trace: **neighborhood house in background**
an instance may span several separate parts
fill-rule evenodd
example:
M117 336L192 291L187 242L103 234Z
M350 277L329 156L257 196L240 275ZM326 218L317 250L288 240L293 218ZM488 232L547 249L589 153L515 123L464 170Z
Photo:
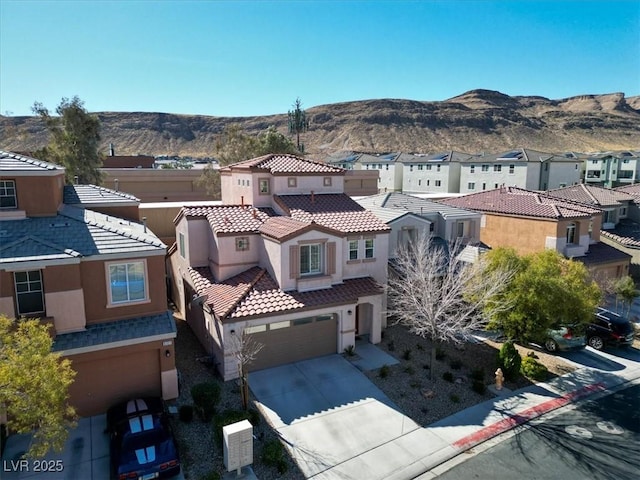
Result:
M165 263L166 246L143 224L139 223L139 200L131 195L91 185L64 185L65 168L26 156L0 151L0 237L0 313L12 318L35 317L50 325L54 350L70 360L77 375L70 389L70 402L82 417L104 412L111 405L135 395L161 396L164 400L178 397L174 349L176 330L171 312L167 310Z

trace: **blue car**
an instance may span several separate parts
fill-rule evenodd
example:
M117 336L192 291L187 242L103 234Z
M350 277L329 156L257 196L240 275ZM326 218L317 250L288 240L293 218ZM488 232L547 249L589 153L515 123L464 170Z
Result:
M171 477L177 475L180 471L180 462L178 450L160 399L151 397L134 399L116 405L107 411L107 426L110 436L110 449L112 469L117 480L146 480Z

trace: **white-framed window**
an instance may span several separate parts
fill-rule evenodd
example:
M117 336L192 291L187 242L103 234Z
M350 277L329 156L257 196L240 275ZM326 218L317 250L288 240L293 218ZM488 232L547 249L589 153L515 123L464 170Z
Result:
M385 170L387 170L388 172L389 168L389 164L386 164L385 166Z
M502 168L501 170L502 165L494 165L493 168L494 172L501 172Z
M307 245L301 245L299 249L300 261L300 275L310 275L322 273L322 244L309 244Z
M441 180L435 180L435 185L436 187L440 187L441 185Z
M19 315L27 315L44 312L44 301L42 275L40 270L31 270L33 271L14 272L14 276L16 297L16 301Z
M236 237L235 239L236 251L245 251L249 250L249 238L247 237Z
M482 189L483 191L486 190L486 183L482 183Z
M359 244L358 240L351 240L348 242L349 252L349 260L357 260L358 258L358 244Z
M468 185L468 189L470 190L474 190L475 188L475 183L473 182L469 182Z
M509 174L514 174L515 170L515 165L511 164L509 166Z
M621 207L620 210L620 215L622 216L626 216L627 208L625 207Z
M374 258L374 239L372 238L370 239L365 239L365 258Z
M16 189L14 180L0 180L0 209L10 209L17 208Z
M288 187L291 188L295 188L297 185L297 181L296 177L288 177L287 181L288 183Z
M418 186L421 186L421 179L418 179Z
M259 181L259 194L265 195L270 193L270 182L268 178L260 178Z
M418 169L419 171L423 170L423 166L422 164L418 164Z
M251 334L257 333L264 332L268 329L266 325L258 325L256 326L249 326L244 328L244 333L248 335Z
M324 177L323 180L323 184L326 188L327 187L332 185L332 178L330 177Z
M567 226L566 237L566 243L569 244L574 244L575 242L576 227L575 223L572 223Z
M144 301L147 297L146 262L142 260L118 263L111 263L107 264L107 270L109 285L109 300L110 304L121 304Z
M430 181L428 178L427 181L426 185L429 186L430 185Z
M437 165L436 167L436 171L439 172L440 172L441 168L441 165Z
M180 232L179 233L179 253L182 258L186 258L185 239L184 233Z
M475 173L475 165L470 165L470 173Z
M430 170L432 169L432 165L428 164L426 166L426 170Z
M484 172L488 172L489 170L489 165L485 164L484 163L481 167L481 171Z
M410 165L409 168L410 172L413 172L413 165Z

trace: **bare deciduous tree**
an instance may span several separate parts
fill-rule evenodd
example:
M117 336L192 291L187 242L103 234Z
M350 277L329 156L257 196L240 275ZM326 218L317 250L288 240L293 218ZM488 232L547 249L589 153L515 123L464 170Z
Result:
M431 237L428 233L422 233L412 242L402 247L398 251L388 283L389 303L389 313L396 322L405 325L415 334L431 340L436 344L440 342L462 343L474 333L485 328L492 311L506 309L510 306L490 301L507 286L514 273L500 269L489 270L482 256L473 264L462 261L459 254L463 247L458 241L451 244ZM435 354L435 346L432 350L432 373Z
M240 386L243 408L246 410L249 404L249 388L247 367L256 359L257 355L262 349L264 345L254 340L250 335L243 332L240 336L232 332L231 339L233 353L237 361L240 380Z

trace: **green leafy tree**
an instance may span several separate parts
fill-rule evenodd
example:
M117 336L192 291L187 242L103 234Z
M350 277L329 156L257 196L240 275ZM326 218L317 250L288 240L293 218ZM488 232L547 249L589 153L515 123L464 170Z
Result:
M636 288L633 278L629 276L625 276L615 281L614 286L614 290L616 297L616 302L621 301L626 308L626 314L628 317L633 302L640 294Z
M226 127L216 143L216 158L220 167L222 167L268 154L295 154L299 153L294 144L286 137L277 131L276 126L271 126L257 136L252 136L244 133L240 126L235 123ZM220 172L212 165L208 165L196 182L200 186L204 186L208 194L215 199L220 199Z
M525 256L520 256L512 249L499 248L488 253L489 269L511 267L515 272L506 289L494 297L489 305L507 303L511 305L510 309L495 309L489 313L490 321L487 328L502 330L508 338L523 342L529 342L544 336L547 329L562 324L585 324L591 321L594 310L600 302L601 294L600 288L591 278L587 269L583 263L566 259L554 250L548 250Z
M102 156L99 151L100 133L100 122L97 116L89 114L84 107L84 102L75 95L72 99L62 98L61 102L56 109L57 116L52 116L47 108L41 102L35 102L31 110L43 119L50 135L49 144L35 155L39 158L64 166L66 170L66 182L72 184L77 175L79 183L100 185L102 178L100 168L102 164Z
M42 324L36 319L22 319L15 321L0 314L0 405L6 409L9 430L19 433L33 432L32 442L27 455L34 457L41 457L51 450L61 451L68 435L68 429L75 425L76 416L74 408L68 404L68 390L75 376L70 361L51 351L52 340L48 332L48 326Z

